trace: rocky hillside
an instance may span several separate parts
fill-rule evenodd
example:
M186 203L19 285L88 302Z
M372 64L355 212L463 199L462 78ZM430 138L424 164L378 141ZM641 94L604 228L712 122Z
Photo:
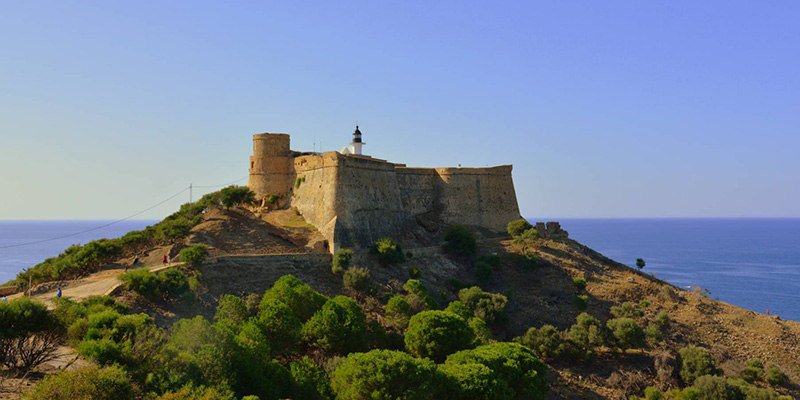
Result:
M800 382L800 323L760 314L708 298L703 293L684 290L611 260L571 239L535 241L524 252L533 256L536 267L526 263L522 246L504 238L479 240L479 255L497 255L500 261L482 287L486 291L505 294L509 298L507 322L493 330L494 340L507 341L524 334L530 327L552 326L567 331L581 312L586 312L602 321L613 319L612 309L630 301L635 307L635 320L643 327L654 321L659 313L666 312L672 322L659 342L650 341L644 349L622 351L600 346L593 362L577 362L565 358L550 360L551 398L578 398L617 399L640 393L647 385L666 389L680 386L676 373L665 374L664 369L673 368L678 349L692 344L708 349L726 375L738 376L749 360L759 359L766 365L776 365L794 382ZM347 294L340 277L331 273L331 256L310 250L301 239L313 236L313 228L305 236L297 234L297 229L275 224L276 215L258 215L243 210L210 212L206 221L195 227L189 243L207 243L217 256L200 267L201 281L206 289L207 307L201 313L213 315L214 300L225 294L244 296L251 293L261 294L283 275L292 274L326 296ZM402 284L411 277L411 268L419 269L415 274L441 306L458 299L458 290L476 282L475 259L448 254L439 246L406 249L411 257L398 264L384 265L373 255L366 253L355 254L351 265L369 268L374 281L382 288L376 296L358 297L370 319L383 321L386 301L391 294L402 293ZM181 317L190 317L195 310L171 310L169 305L158 305L158 314L170 316L165 323ZM587 295L585 311L576 305L576 296ZM798 396L797 385L776 390ZM583 278L587 282L584 290L575 285L574 278ZM295 255L266 255L264 248L277 253L303 252ZM287 233L295 232L294 243L287 241ZM122 293L128 301L137 296Z

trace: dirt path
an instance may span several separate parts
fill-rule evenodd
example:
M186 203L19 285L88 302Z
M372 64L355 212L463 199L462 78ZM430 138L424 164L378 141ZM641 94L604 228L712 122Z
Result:
M76 301L80 301L92 296L96 296L109 295L124 283L117 278L120 274L125 272L125 268L110 268L87 276L71 283L66 287L62 288L62 296ZM52 300L57 297L57 289L45 293L33 295L32 298L44 302L49 308L53 307ZM179 266L185 264L180 262L168 264L158 264L142 267L154 272L160 271L169 268ZM21 297L21 293L7 297L10 299Z

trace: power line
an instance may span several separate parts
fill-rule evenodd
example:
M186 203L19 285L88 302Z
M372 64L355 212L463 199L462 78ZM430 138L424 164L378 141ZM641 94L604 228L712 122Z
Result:
M226 186L229 186L233 184L243 180L249 177L249 175L244 177L228 183L220 185L198 186L196 185L192 186L195 188L214 188Z
M119 220L114 221L103 225L82 231L57 237L24 243L4 246L0 246L0 249L18 247L42 243L66 238L101 229L127 220L139 215L165 203L190 189L187 187L177 193L162 201L141 211Z
M191 185L185 188L166 199L156 204L136 213L119 220L114 221L100 226L78 232L42 240L16 244L12 245L0 246L0 249L12 248L48 242L61 239L79 235L101 229L127 220L142 214L159 206L189 190L193 187L196 188L213 188L227 186L247 178L247 176L229 183L218 185L196 186Z

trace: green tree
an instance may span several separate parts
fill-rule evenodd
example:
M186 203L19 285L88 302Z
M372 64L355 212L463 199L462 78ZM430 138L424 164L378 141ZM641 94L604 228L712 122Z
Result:
M428 288L417 279L409 279L403 286L404 290L407 292L406 299L411 306L415 311L426 310L433 310L439 308L439 304L429 294Z
M425 359L418 359L404 352L385 350L373 350L366 353L353 353L343 360L333 372L331 378L331 386L336 394L336 400L392 399L401 400L437 400L441 398L445 398L452 393L451 386L448 379L440 372L432 361Z
M462 364L451 363L439 365L439 368L448 378L458 386L458 394L451 397L461 400L474 400L495 399L499 400L512 399L514 394L505 380L497 379L497 373L493 370L485 365L478 363L470 363Z
M301 336L302 323L287 305L280 301L273 299L269 299L266 302L262 300L258 317L258 322L262 331L272 345L273 355L290 353L296 350L299 345Z
M256 395L263 399L275 399L290 396L291 377L289 371L269 356L272 351L269 340L264 333L256 320L250 320L243 324L240 330L233 339L233 367L238 378L237 394L241 396L248 395Z
M579 315L576 319L576 323L572 325L567 335L571 344L584 353L593 349L605 343L605 335L602 324L599 320L584 312Z
M442 311L424 311L415 315L410 319L408 329L405 335L405 343L408 350L416 356L430 358L436 362L442 362L451 353L471 347L475 336L474 332L464 319L453 313Z
M551 360L558 358L564 352L565 348L563 341L562 334L553 325L545 325L538 329L534 327L529 328L524 335L515 341L533 350L536 355L541 358Z
M452 302L446 307L444 311L451 312L456 314L460 316L466 320L468 320L474 317L472 310L460 301L457 300Z
M191 247L185 248L180 251L180 259L188 264L191 268L198 268L206 259L209 253L207 247L201 244L198 244Z
M246 186L241 187L237 186L230 186L222 189L220 192L220 200L223 206L229 208L237 205L250 204L255 201L255 194Z
M352 298L344 296L338 296L330 300L305 323L302 328L302 339L311 346L327 351L345 354L356 351L363 351L366 347L366 318L360 307Z
M524 399L543 400L548 390L546 378L547 368L545 364L540 361L530 349L516 343L498 342L468 350L464 350L451 355L447 358L445 366L460 365L481 364L493 371L495 380L505 383L494 387L498 390L508 386L508 396L500 397L506 399Z
M641 258L637 258L636 263L636 265L640 270L644 268L646 264L644 260Z
M573 279L573 283L578 291L582 291L586 289L587 283L586 279L580 277L576 277L574 278Z
M56 352L65 332L65 325L41 303L33 301L29 297L24 297L0 303L0 362L8 368L26 372L56 357Z
M455 224L448 226L444 236L445 244L445 249L454 254L468 256L474 255L477 251L477 244L475 236L469 229L462 225Z
M298 279L291 275L284 275L276 281L272 288L268 289L264 294L261 304L262 308L265 302L279 301L288 306L298 319L302 322L306 321L327 302L328 298L303 283Z
M513 237L521 235L524 232L528 230L534 228L527 220L523 219L519 219L508 223L507 228L508 234Z
M334 395L326 375L324 371L320 368L309 358L306 356L291 363L290 366L291 373L294 383L294 394L292 398L295 400L314 400L333 399Z
M229 320L238 325L244 323L249 318L249 314L246 303L242 298L232 295L227 294L222 296L218 304L214 318L216 322L223 319Z

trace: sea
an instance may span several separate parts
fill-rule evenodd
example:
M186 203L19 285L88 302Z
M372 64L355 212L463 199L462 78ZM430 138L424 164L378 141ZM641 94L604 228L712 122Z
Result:
M769 312L782 318L800 321L800 219L560 219L536 218L535 221L557 220L572 238L615 260L635 268L636 258L643 258L646 263L643 271L683 288L699 287L708 291L710 297L761 313ZM70 245L87 242L94 239L119 237L129 231L141 229L156 222L152 220L129 220L73 236L24 246L8 247L31 242L36 242L97 228L113 221L83 221L0 221L0 283L14 278L17 273L61 252Z

